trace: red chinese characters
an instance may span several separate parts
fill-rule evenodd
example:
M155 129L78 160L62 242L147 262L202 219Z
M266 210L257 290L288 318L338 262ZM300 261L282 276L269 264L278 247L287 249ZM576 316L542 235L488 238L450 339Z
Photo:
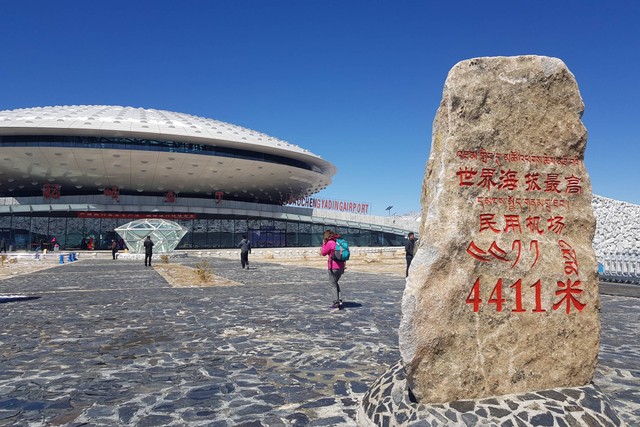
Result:
M539 192L559 194L561 193L570 194L582 194L582 188L581 184L582 178L572 175L563 178L566 183L562 188L563 181L558 173L548 173L542 182L540 173L536 172L529 172L524 175L524 183L520 185L520 179L517 171L506 169L483 168L479 170L471 167L466 166L459 168L456 172L458 179L458 184L460 187L469 186L475 186L483 188L490 191L494 189L512 191L522 187L527 192Z
M536 191L541 190L541 188L538 182L539 178L539 173L527 173L525 176L526 191Z
M512 190L516 189L518 180L516 176L516 171L508 170L507 171L501 170L500 173L498 189Z
M474 184L473 178L477 173L477 171L469 168L462 169L462 168L455 174L457 174L460 180L459 186L473 186Z
M119 188L115 186L111 187L105 188L103 193L106 197L110 197L117 202L119 202L119 198L120 192Z
M480 223L479 227L479 231L481 232L489 230L495 233L500 233L500 229L498 229L497 224L495 220L495 214L480 214L479 217Z
M581 182L581 178L573 176L567 177L564 179L567 180L566 192L572 194L581 194L582 192L582 188L580 184Z
M548 230L559 235L560 233L561 235L565 225L564 221L564 217L560 216L554 216L556 217L551 217L547 219L548 226Z
M220 204L223 200L224 192L222 191L216 191L214 194L216 202L216 204Z
M567 240L567 218L571 213L571 204L575 197L583 194L582 179L572 168L583 165L582 160L576 159L526 155L518 153L492 153L482 150L476 151L458 151L457 156L461 159L479 165L461 165L456 172L456 183L462 194L472 194L472 204L477 207L476 202L483 205L478 217L476 236L472 238L465 251L474 261L491 267L493 271L503 265L506 271L521 271L524 276L514 281L507 289L505 278L499 278L491 290L485 289L486 294L480 293L484 287L479 276L473 284L466 301L477 313L484 305L493 306L499 312L508 307L514 312L543 313L547 311L564 311L568 314L582 311L588 305L581 301L582 293L577 253ZM533 270L544 255L544 261L555 261L553 265L562 265L563 280L534 278L529 286L523 285L523 280L537 273ZM512 163L525 163L530 165L520 172ZM544 167L544 172L535 169Z
M560 190L558 188L560 181L558 180L559 174L553 173L549 173L551 174L547 174L547 178L544 182L545 186L544 192L553 192L560 193Z
M479 216L479 232L484 232L489 231L495 233L506 233L523 234L523 228L521 222L521 216L516 214L504 214L500 215L491 213L481 213ZM524 230L530 233L541 235L546 232L550 232L561 235L565 225L563 216L554 216L546 219L547 225L546 230L540 228L542 220L541 216L527 216L524 221Z
M539 216L530 216L526 218L525 226L531 233L535 233L540 235L544 233L544 230L540 229L540 223L541 217Z
M46 199L59 199L61 195L61 185L59 184L44 184L42 189L43 193L43 198Z
M505 223L504 233L512 232L522 234L522 229L520 223L520 215L515 215L507 214L504 215Z
M489 169L485 168L482 169L479 182L478 181L477 186L485 188L490 191L494 186L495 187L499 185L493 180L496 170L494 169Z
M165 197L164 202L167 203L175 203L177 199L177 196L175 192L170 190L165 194Z
M582 289L578 289L581 283L579 280L572 283L570 279L567 279L566 283L558 280L557 285L560 289L555 292L555 296L561 296L561 299L557 303L553 304L553 310L557 310L565 304L566 310L566 314L570 314L572 306L581 312L587 305L582 303L573 295L578 295L582 293Z

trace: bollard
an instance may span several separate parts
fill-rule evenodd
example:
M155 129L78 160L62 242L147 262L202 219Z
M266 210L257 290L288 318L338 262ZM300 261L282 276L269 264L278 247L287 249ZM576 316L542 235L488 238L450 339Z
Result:
M61 254L59 257L59 264L64 264L64 255Z

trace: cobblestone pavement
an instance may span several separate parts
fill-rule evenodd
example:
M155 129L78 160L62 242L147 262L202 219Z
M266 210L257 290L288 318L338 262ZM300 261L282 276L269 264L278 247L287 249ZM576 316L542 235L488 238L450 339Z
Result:
M189 288L172 288L157 272L136 262L89 259L0 281L0 294L23 294L40 298L0 303L3 324L0 330L0 425L31 426L81 425L102 426L125 425L148 426L170 425L209 426L325 426L354 425L358 401L370 384L399 358L397 335L404 278L348 272L342 277L346 310L329 312L331 299L324 270L252 262L252 270L241 270L238 260L210 259L215 274L244 284L240 286ZM640 298L603 295L603 330L602 351L596 381L630 425L640 425ZM198 259L186 259L182 263L194 265Z

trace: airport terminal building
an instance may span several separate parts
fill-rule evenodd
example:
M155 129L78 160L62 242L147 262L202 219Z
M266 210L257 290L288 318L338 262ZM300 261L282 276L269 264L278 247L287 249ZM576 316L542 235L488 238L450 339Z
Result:
M83 240L93 238L96 249L106 249L116 235L114 229L135 219L162 218L177 222L189 229L177 249L232 248L246 233L256 247L297 247L320 246L324 229L331 228L346 236L354 246L391 246L404 244L404 236L416 226L415 222L392 217L377 217L368 214L369 208L365 203L313 198L314 194L330 185L337 170L332 164L307 150L259 132L216 120L167 111L117 106L58 106L0 111L0 232L7 245L17 250L30 249L55 237L62 249L79 249Z

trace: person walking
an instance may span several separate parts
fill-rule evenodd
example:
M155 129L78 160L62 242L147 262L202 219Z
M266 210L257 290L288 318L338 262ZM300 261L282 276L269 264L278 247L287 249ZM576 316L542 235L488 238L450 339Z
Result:
M339 281L344 272L346 265L345 261L338 261L332 258L336 250L336 239L340 238L341 236L331 230L326 230L324 233L321 251L322 256L328 256L328 271L329 283L334 296L333 303L331 307L332 310L341 310L344 308L342 299L340 295L341 291Z
M4 238L4 236L0 241L0 252L3 252L3 250L6 254L6 242Z
M413 258L415 251L415 236L413 232L409 232L407 236L407 240L405 244L405 248L406 264L407 264L406 271L406 277L408 277L409 268Z
M144 240L145 256L145 266L151 266L151 261L153 250L154 243L151 240L150 236L147 236L145 242Z
M116 260L116 254L118 251L118 246L115 240L116 239L112 239L111 246L112 256L113 260Z
M249 263L248 256L251 252L251 242L248 240L246 235L242 235L242 240L237 245L241 250L240 256L242 268L249 269Z

